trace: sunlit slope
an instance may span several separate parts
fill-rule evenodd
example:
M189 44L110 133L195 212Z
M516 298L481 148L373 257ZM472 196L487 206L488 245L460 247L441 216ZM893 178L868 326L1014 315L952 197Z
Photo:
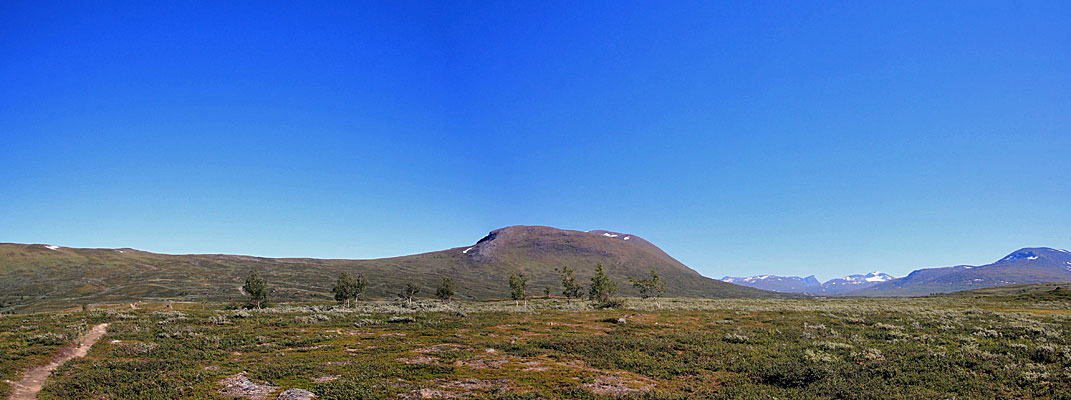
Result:
M596 264L601 262L625 295L635 293L627 283L627 277L638 277L653 269L666 281L666 296L723 297L778 297L775 293L729 284L705 277L677 261L654 245L637 236L603 231L582 232L535 226L513 226L494 231L473 245L416 255L371 260L279 259L232 255L166 255L128 249L81 249L31 244L0 244L0 302L6 310L18 310L34 304L48 304L169 299L192 301L227 301L241 299L239 288L250 270L256 270L267 279L274 290L273 298L286 301L327 300L334 280L342 271L365 275L370 282L368 296L389 297L408 281L422 286L421 296L431 296L440 280L447 276L459 284L459 297L473 300L508 297L508 275L521 272L529 276L529 295L542 295L545 286L555 295L562 291L555 268L565 265L576 270L579 283L586 283Z

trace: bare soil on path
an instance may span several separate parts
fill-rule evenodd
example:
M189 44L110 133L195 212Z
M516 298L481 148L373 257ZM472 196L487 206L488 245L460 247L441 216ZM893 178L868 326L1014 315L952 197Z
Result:
M74 343L59 350L48 363L25 371L21 380L12 384L13 390L8 400L34 400L50 374L69 360L76 358L84 357L90 349L106 332L108 323L94 326Z

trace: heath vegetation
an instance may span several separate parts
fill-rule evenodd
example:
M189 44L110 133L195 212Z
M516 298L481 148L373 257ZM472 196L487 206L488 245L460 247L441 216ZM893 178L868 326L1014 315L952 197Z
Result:
M0 318L0 393L6 394L21 370L43 362L93 324L110 322L107 335L82 359L74 359L53 373L40 395L40 399L97 398L229 398L239 387L259 389L269 398L306 391L324 399L381 398L850 398L1071 398L1071 300L1058 296L952 296L904 299L744 299L640 298L600 299L596 292L589 303L559 298L478 302L402 298L397 301L362 301L349 304L278 304L270 307L233 309L190 303L140 305L136 310L115 306L90 306L88 311L10 315ZM600 309L603 300L616 300L621 308Z

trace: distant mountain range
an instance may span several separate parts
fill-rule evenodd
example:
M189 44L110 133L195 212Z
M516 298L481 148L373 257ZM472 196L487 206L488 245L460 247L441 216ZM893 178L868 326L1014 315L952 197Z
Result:
M141 300L234 301L242 298L239 289L250 270L258 270L274 290L273 297L281 301L330 301L332 285L340 272L365 275L370 283L367 296L390 299L408 281L421 287L420 296L432 296L442 278L451 278L457 284L459 298L478 300L509 297L509 274L522 273L527 275L530 295L542 295L545 286L554 294L561 294L560 279L554 269L564 265L575 270L578 283L586 284L597 263L603 264L609 276L617 282L622 295L637 295L628 282L629 277L642 277L654 269L664 281L667 296L709 297L782 297L786 295L730 284L702 276L637 235L600 230L585 232L538 226L512 226L493 231L472 245L421 254L370 260L335 260L300 258L270 258L216 254L168 255L129 249L82 249L39 244L0 244L0 310L24 310L39 305L72 305L97 302L120 302Z
M808 293L815 294L845 292L852 291L872 286L895 279L893 276L880 272L873 272L863 275L851 275L841 278L833 279L823 283L817 280L814 275L803 278L796 276L790 276L764 275L748 277L723 277L722 281L749 287L786 293Z
M1010 285L1058 282L1071 282L1071 252L1052 248L1023 248L993 263L980 266L963 265L938 268L919 269L902 278L894 278L887 274L876 272L864 275L854 275L821 283L812 276L802 278L794 276L784 277L773 275L764 275L749 277L724 277L722 281L760 289L789 293L802 293L828 295L886 297L916 296Z
M922 269L914 271L905 277L896 279L849 293L853 295L868 296L915 296L1009 285L1056 282L1071 282L1071 252L1052 248L1023 248L993 263L980 266L961 265L949 267Z

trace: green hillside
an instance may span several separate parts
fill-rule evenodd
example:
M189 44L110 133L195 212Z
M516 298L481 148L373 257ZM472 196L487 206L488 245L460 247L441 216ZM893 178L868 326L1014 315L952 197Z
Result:
M1040 301L1071 300L1071 282L1064 282L1060 283L1021 284L970 290L958 292L936 295L938 297L988 297L996 299L1032 301Z
M0 244L0 307L5 312L52 306L66 306L84 303L122 302L141 300L230 301L242 298L239 288L250 270L257 270L274 289L273 299L284 301L310 301L329 300L331 285L339 273L364 274L370 281L368 296L389 298L408 281L422 286L420 296L431 296L442 278L449 277L459 284L459 297L479 300L508 297L508 276L513 273L528 274L530 295L542 295L543 288L549 286L554 294L561 293L560 283L554 268L564 265L576 270L579 282L586 283L597 263L602 263L612 278L617 281L623 295L636 294L627 283L627 277L638 277L654 268L666 283L666 296L713 297L781 297L775 293L730 284L704 277L671 257L652 244L636 236L603 231L583 232L533 226L514 226L494 231L474 245L416 255L370 260L339 260L292 258L280 259L233 255L166 255L128 249L82 249L30 244Z

